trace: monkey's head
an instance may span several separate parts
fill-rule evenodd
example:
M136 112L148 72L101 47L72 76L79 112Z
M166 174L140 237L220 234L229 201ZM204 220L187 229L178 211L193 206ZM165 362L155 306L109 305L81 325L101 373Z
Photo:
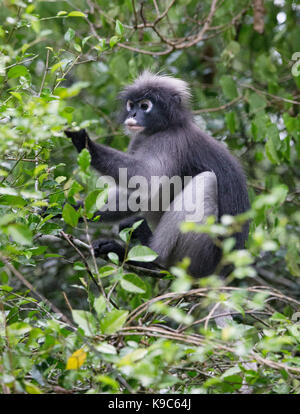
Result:
M124 89L120 96L122 103L122 110L120 120L124 125L126 133L133 135L141 133L147 135L162 131L168 128L177 127L187 122L190 118L188 107L190 96L190 91L187 83L179 79L164 75L155 75L148 71L144 71L135 81L135 82Z

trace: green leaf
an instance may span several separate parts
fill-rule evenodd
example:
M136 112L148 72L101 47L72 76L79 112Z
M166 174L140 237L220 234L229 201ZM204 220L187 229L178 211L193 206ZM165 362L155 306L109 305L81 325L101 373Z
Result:
M62 68L62 62L57 62L57 63L53 65L51 69L51 73L53 73L57 70Z
M75 32L72 28L68 28L67 32L65 33L64 38L67 42L71 42L74 38L75 36Z
M109 191L108 187L104 187L106 188L101 189L98 195L96 200L96 204L97 210L99 210L107 203L108 199L108 191Z
M117 390L119 389L119 384L117 381L110 377L106 375L98 375L93 379L97 382L100 382L104 384L105 385L109 386L114 389Z
M132 229L135 230L143 223L144 219L140 219L142 220L137 221L132 225Z
M33 329L28 323L22 322L15 322L7 327L8 335L11 336L22 336L28 333L29 332Z
M122 241L125 241L123 242L128 243L130 239L131 229L126 228L122 230L119 234L120 237Z
M20 102L22 102L22 95L20 93L12 91L13 92L8 92L13 96Z
M109 276L114 273L116 272L116 271L115 267L107 265L102 267L101 267L99 271L101 279L102 278Z
M81 46L79 44L75 43L74 42L73 46L76 51L80 53L82 50Z
M106 354L110 354L115 355L117 354L117 352L116 348L112 345L105 342L103 342L96 345L95 344L95 349L99 352Z
M0 215L0 226L5 226L10 223L16 220L17 216L18 218L17 214L9 213L10 214Z
M10 68L7 74L8 78L17 78L23 76L25 76L29 75L29 71L28 70L25 66L21 65L17 65L11 68Z
M112 49L115 45L116 45L119 40L119 36L112 36L110 39L110 40L109 44Z
M223 75L220 80L220 84L224 93L225 97L231 100L237 97L238 97L238 92L236 87L236 83L231 76L227 75Z
M300 260L299 249L300 245L299 240L297 240L294 236L288 246L287 252L285 256L288 268L292 275L299 277L300 277Z
M154 261L158 256L155 252L148 247L144 246L134 246L129 251L127 260L135 261L148 262Z
M239 43L235 41L231 41L226 47L226 51L229 55L232 58L240 52L240 45Z
M69 15L66 17L88 17L85 14L79 11L73 11L67 14Z
M0 204L5 205L7 205L17 207L24 207L26 204L26 200L20 196L10 195L5 195L1 196L0 194Z
M77 160L81 170L85 172L89 168L91 161L91 156L89 152L85 147L80 153L78 156Z
M272 124L268 126L266 132L267 137L273 141L274 147L277 149L275 150L280 150L282 142L280 139L279 134L279 132L277 126L274 124Z
M70 204L66 203L63 209L62 216L65 222L73 227L76 227L78 223L79 215L77 211L76 211Z
M93 305L94 308L99 318L102 316L106 309L106 302L104 297L102 296L97 297L99 298L95 298Z
M86 268L86 267L84 263L76 261L73 265L73 269L76 270L82 271L87 269Z
M278 155L276 149L274 142L272 138L269 138L266 144L265 143L265 148L266 154L270 161L274 164L280 164L280 160Z
M92 36L89 36L85 37L82 41L82 48L91 37L92 39Z
M113 252L109 252L111 253L108 253L108 257L112 263L116 264L117 266L119 263L119 258L117 254Z
M68 178L64 176L59 176L55 178L55 181L59 184L60 184L66 180Z
M30 229L26 226L22 224L17 223L8 226L7 229L8 234L12 237L14 241L22 245L31 245L32 243L32 234Z
M30 394L43 394L43 393L37 386L30 382L27 382L26 380L25 384L25 388L27 393Z
M231 111L232 112L227 112L225 115L226 120L226 124L231 134L233 134L236 130L236 120L235 113Z
M267 106L267 102L263 95L260 95L256 93L251 93L248 99L248 100L250 107L250 112L251 114L256 113L261 111Z
M118 34L116 35L122 36L124 32L124 28L122 24L119 20L116 20L115 31Z
M97 325L96 321L94 317L90 312L82 310L72 310L72 316L74 321L84 332L87 336L93 336L97 331Z
M127 319L128 311L122 310L114 310L106 315L101 321L100 324L101 329L103 333L109 335L114 333L121 329Z
M98 210L96 202L99 195L102 191L103 190L97 189L99 190L95 190L89 193L85 200L84 204L85 206L85 210L86 214L89 219L92 218L94 213Z
M120 283L123 289L129 292L138 293L145 293L146 291L146 285L142 280L142 279L135 274L131 273L127 274L125 274L121 280Z
M106 41L105 39L99 39L99 41L98 45L95 46L96 49L101 52L105 49Z

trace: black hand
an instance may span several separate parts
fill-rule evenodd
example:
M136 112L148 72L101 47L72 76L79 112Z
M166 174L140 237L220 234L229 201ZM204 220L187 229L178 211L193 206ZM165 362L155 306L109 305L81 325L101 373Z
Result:
M119 257L120 261L124 260L125 253L125 249L119 244L115 241L111 239L104 239L100 238L92 242L92 244L96 258L97 257L101 255L105 255L111 252L116 253Z
M78 152L81 152L83 148L88 148L88 143L89 145L90 140L87 133L85 129L81 129L83 130L76 131L66 130L65 133L67 136L68 137L72 139L72 141Z

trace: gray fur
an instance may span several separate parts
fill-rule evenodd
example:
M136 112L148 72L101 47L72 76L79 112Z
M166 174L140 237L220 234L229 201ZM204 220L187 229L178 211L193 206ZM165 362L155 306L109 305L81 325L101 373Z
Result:
M120 168L126 168L128 177L141 176L145 178L150 188L152 177L192 177L191 181L182 189L174 191L171 198L170 211L165 211L161 206L165 188L163 183L156 195L160 201L159 211L148 211L144 215L154 231L148 245L159 254L158 263L170 266L187 256L191 259L190 272L193 276L200 277L208 275L215 271L221 257L221 251L206 234L191 233L181 234L179 227L181 222L187 219L188 209L194 204L193 199L201 186L203 199L197 206L199 209L194 219L198 223L203 223L209 215L214 215L219 220L223 214L234 215L243 213L249 209L249 202L245 177L242 169L238 162L230 153L224 145L201 131L194 122L189 107L190 90L184 81L170 77L154 75L146 71L132 84L127 87L120 96L123 101L123 110L119 120L133 133L127 153L93 142L84 131L75 132L67 131L78 151L88 147L91 154L91 163L101 174L111 176L118 182ZM137 213L128 206L127 211L101 212L101 220L117 220ZM236 248L243 248L248 235L248 223L246 223L240 232L236 233ZM139 103L146 99L153 103L149 112L145 111ZM184 199L186 202L184 211L176 211L176 204Z

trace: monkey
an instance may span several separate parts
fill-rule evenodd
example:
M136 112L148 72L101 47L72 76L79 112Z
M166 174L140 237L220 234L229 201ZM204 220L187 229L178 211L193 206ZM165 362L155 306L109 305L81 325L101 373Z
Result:
M118 95L122 107L119 119L124 128L124 133L131 137L126 153L104 145L98 144L91 140L85 130L75 131L66 130L66 135L71 138L78 152L87 148L91 156L91 165L102 175L112 177L117 184L116 197L118 208L121 191L119 169L126 169L127 179L138 176L143 178L151 187L153 177L166 177L170 180L174 177L189 178L179 190L172 187L168 208L163 208L162 199L167 187L160 183L159 189L154 193L159 206L155 211L147 210L141 215L127 204L124 212L119 208L115 211L99 211L102 221L120 221L120 230L133 225L137 220L144 219L140 226L134 230L132 236L155 251L158 255L156 263L167 268L177 263L185 257L189 258L188 272L197 279L214 273L222 257L222 251L206 233L187 232L183 234L180 230L180 223L186 220L195 196L200 194L200 200L192 221L203 224L208 216L215 216L218 222L223 215L233 216L246 212L250 207L245 174L239 162L222 143L202 131L195 123L190 107L191 94L189 86L184 80L167 75L155 74L147 70L141 74ZM96 256L114 252L123 260L125 252L123 247L114 240L98 239L93 244ZM248 221L235 235L235 249L243 249L249 233ZM184 207L176 210L177 204ZM150 197L146 196L147 203ZM125 187L129 185L126 180Z

